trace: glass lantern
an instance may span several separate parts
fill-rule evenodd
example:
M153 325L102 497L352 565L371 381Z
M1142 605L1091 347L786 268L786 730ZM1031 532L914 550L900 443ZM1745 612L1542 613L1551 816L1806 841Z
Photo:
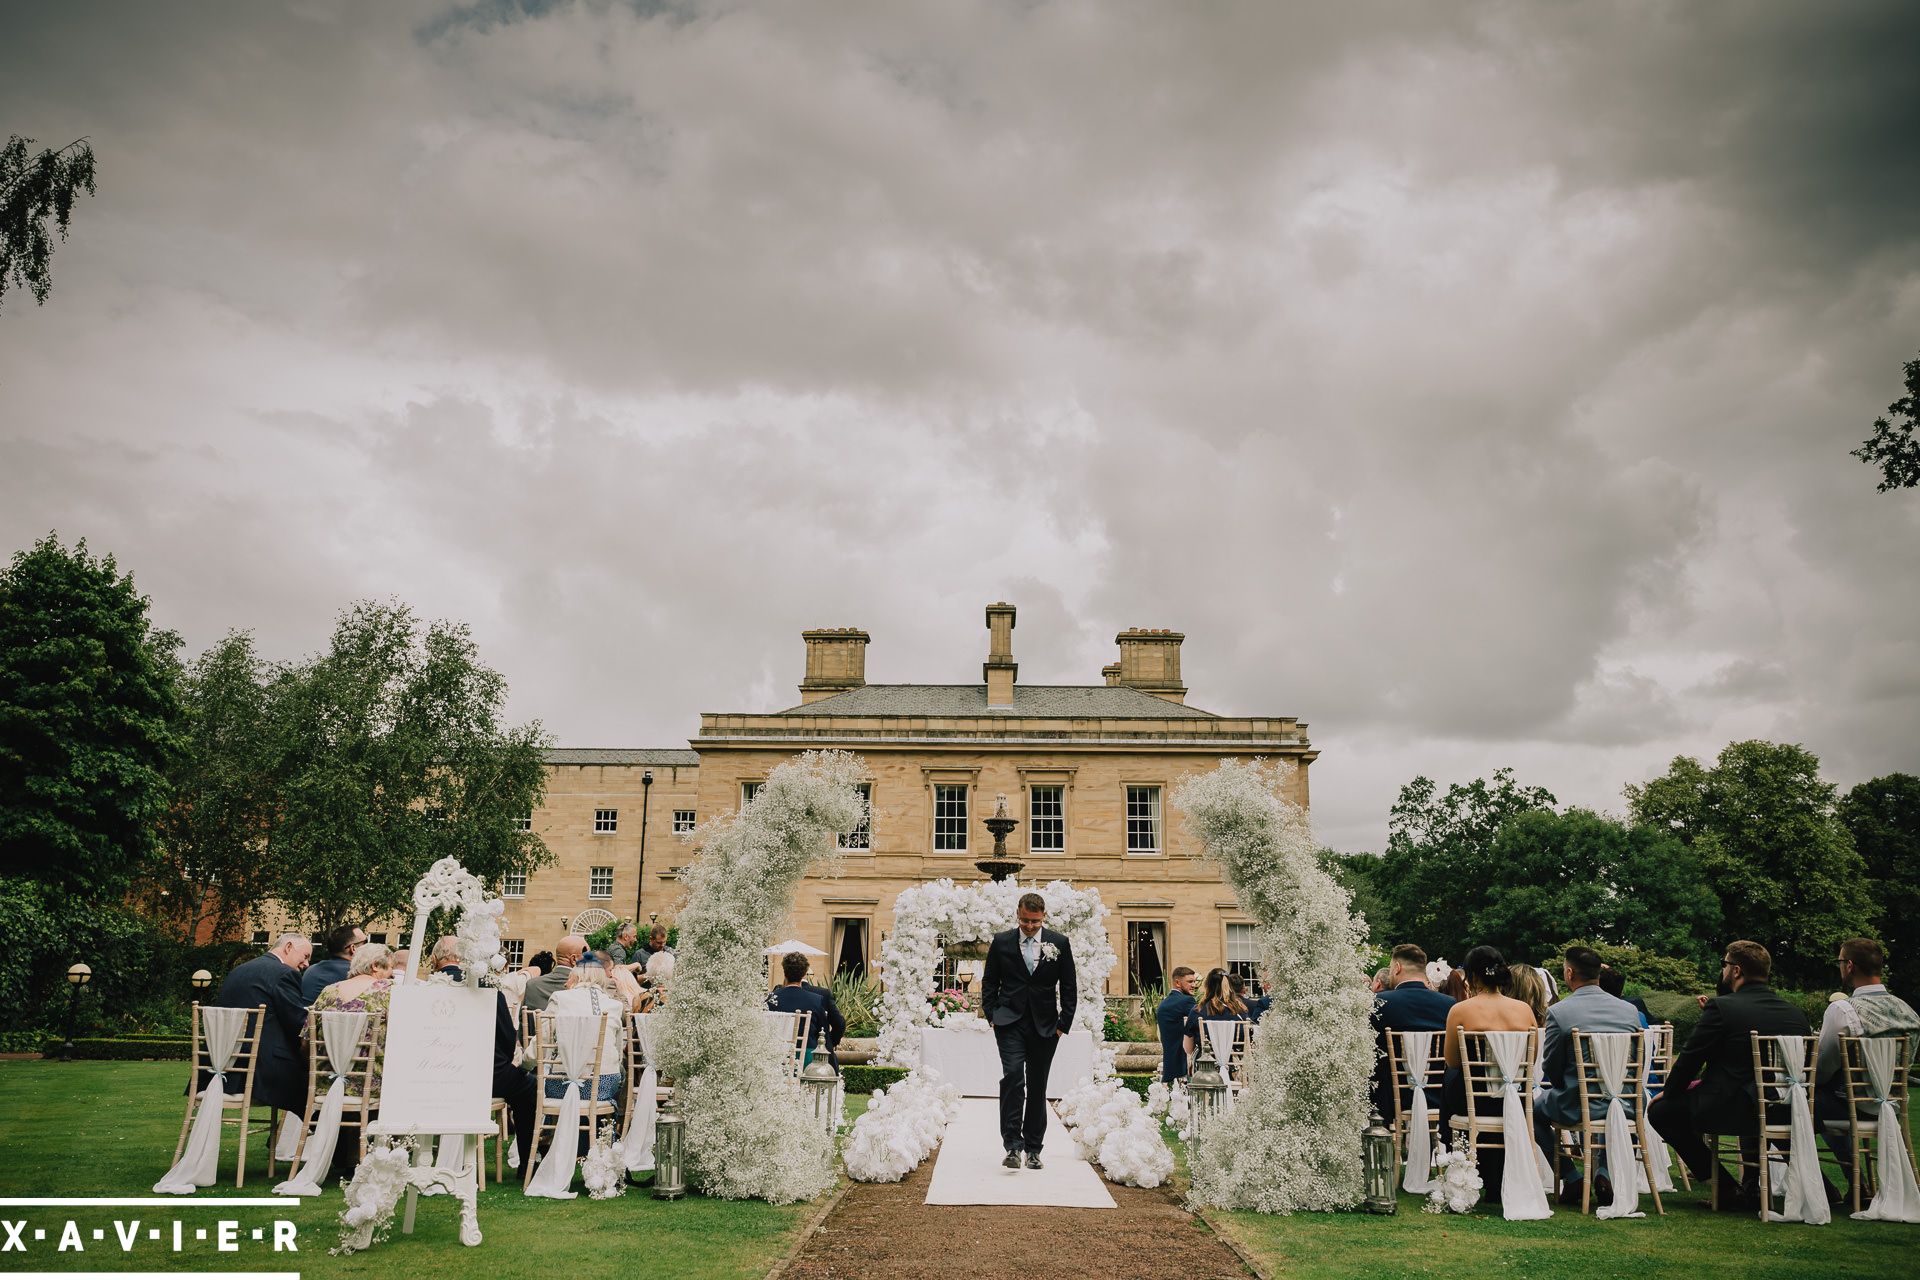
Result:
M801 1073L800 1081L811 1103L813 1117L816 1127L831 1135L837 1131L838 1119L835 1102L840 1075L826 1058L824 1050L816 1053Z
M1397 1199L1394 1175L1395 1138L1392 1131L1387 1128L1378 1110L1371 1110L1369 1123L1363 1132L1364 1206L1368 1213L1391 1215L1397 1212Z
M684 1169L684 1142L685 1122L674 1097L670 1096L658 1108L654 1148L655 1172L652 1194L657 1198L669 1200L681 1198L686 1192Z
M1191 1130L1194 1143L1198 1144L1208 1124L1224 1112L1227 1105L1226 1097L1230 1087L1216 1063L1210 1046L1203 1042L1188 1083L1192 1112Z

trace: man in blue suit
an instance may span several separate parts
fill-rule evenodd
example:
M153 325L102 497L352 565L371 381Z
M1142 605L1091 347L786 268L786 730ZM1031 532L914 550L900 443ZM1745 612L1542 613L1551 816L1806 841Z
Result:
M997 934L989 947L982 978L982 1011L995 1033L1003 1074L1000 1081L1000 1123L1005 1168L1019 1169L1024 1148L1026 1168L1041 1170L1043 1141L1048 1125L1047 1083L1058 1040L1069 1033L1077 1006L1077 978L1069 940L1064 934L1045 929L1046 903L1039 893L1027 892L1017 901L1017 927Z
M810 1061L817 1046L823 1046L831 1063L838 1069L837 1056L834 1051L844 1034L846 1022L829 990L803 984L810 967L807 956L799 952L787 952L781 957L785 984L775 989L767 999L768 1010L795 1014L803 1012L810 1014L806 1060Z
M1373 1101L1383 1118L1390 1119L1396 1114L1387 1035L1394 1031L1443 1031L1454 999L1431 989L1426 982L1427 954L1416 943L1398 945L1392 951L1386 989L1376 994L1371 1019L1376 1032L1377 1054L1373 1087ZM1432 1050L1436 1056L1445 1048L1437 1039ZM1441 1100L1430 1093L1429 1102L1437 1109Z
M1554 1124L1573 1124L1579 1121L1578 1060L1574 1043L1574 1032L1596 1034L1641 1031L1640 1015L1631 1004L1607 993L1600 985L1602 962L1596 951L1584 946L1569 947L1564 955L1563 978L1569 992L1547 1009L1541 1078L1546 1090L1534 1100L1535 1137L1551 1163L1555 1156ZM1596 1160L1595 1203L1611 1203L1612 1191L1604 1158ZM1581 1201L1580 1171L1576 1166L1561 1188L1561 1203L1577 1204ZM1605 1100L1596 1098L1592 1103L1597 1119L1605 1114ZM1634 1118L1631 1099L1625 1102L1629 1119Z
M1163 1056L1161 1079L1168 1084L1186 1077L1187 1063L1184 1042L1184 1027L1196 1003L1193 993L1198 981L1194 969L1180 965L1171 972L1169 992L1158 1005L1155 1014Z
M346 925L338 927L326 934L323 941L327 957L313 962L302 972L300 981L301 999L310 1007L325 987L348 978L351 958L358 947L367 941L367 935L356 926Z

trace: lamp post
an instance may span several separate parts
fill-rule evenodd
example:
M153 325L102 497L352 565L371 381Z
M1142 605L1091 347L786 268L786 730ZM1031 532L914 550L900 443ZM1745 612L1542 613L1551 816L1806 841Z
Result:
M194 971L190 978L190 984L198 992L203 992L213 984L213 976L209 970L202 968Z
M660 1106L657 1113L654 1151L655 1167L653 1194L656 1198L671 1200L680 1198L685 1195L684 1166L684 1137L685 1121L680 1111L676 1096L670 1096Z
M828 1060L823 1044L801 1073L800 1080L812 1104L814 1122L830 1136L837 1130L837 1109L834 1105L836 1089L841 1080L839 1074Z
M650 799L650 789L653 782L653 772L649 769L644 771L642 776L643 798L642 821L640 836L639 857L636 878L636 901L633 919L637 922L641 917L644 892L644 867Z
M77 1005L80 989L91 981L92 973L90 966L83 962L77 962L69 968L66 976L71 989L65 1039L61 1052L61 1061L70 1061L74 1048L74 1036L77 1013Z
M1368 1213L1390 1215L1397 1212L1397 1196L1394 1180L1395 1137L1385 1125L1378 1108L1371 1110L1369 1123L1363 1132L1364 1207Z

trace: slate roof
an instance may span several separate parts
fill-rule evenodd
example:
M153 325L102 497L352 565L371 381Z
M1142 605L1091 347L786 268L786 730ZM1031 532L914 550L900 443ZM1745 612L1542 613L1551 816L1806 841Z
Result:
M546 750L543 755L543 762L550 765L608 765L675 766L691 767L699 764L698 753L690 749L656 748L577 748L562 747Z
M949 716L1006 715L1063 718L1213 719L1221 717L1195 707L1177 704L1126 686L1063 686L1015 685L1013 706L988 708L985 685L870 684L774 714L785 716L832 715L876 716Z

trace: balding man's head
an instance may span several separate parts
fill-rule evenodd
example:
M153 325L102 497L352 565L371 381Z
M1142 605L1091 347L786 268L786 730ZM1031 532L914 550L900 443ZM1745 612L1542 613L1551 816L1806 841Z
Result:
M436 972L444 968L458 965L460 960L460 940L454 935L444 935L435 942L429 957L429 969Z
M565 966L574 966L580 961L586 949L587 941L582 935L570 934L565 936L555 945L555 957L557 964Z
M307 935L291 932L280 934L270 952L288 966L297 970L303 970L307 967L312 951L312 944Z

